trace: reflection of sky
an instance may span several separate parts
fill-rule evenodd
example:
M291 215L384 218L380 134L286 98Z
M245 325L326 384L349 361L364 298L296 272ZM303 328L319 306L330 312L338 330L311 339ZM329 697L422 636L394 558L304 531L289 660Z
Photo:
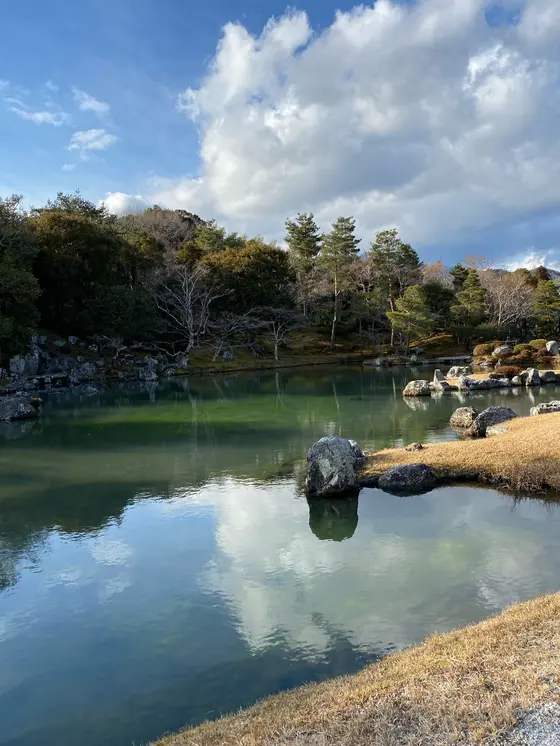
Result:
M510 499L487 489L447 488L412 499L396 498L375 490L363 490L359 503L359 525L353 538L340 543L318 540L309 530L306 502L295 499L289 482L266 488L231 482L217 492L211 488L194 495L192 499L212 506L217 518L217 553L200 577L201 586L227 598L239 629L253 650L263 650L281 635L311 656L326 654L331 643L327 630L336 629L362 648L382 642L384 647L402 647L436 630L448 629L473 621L543 590L555 589L560 555L555 549L555 529L560 517L554 508L549 515L540 503L522 503L514 507Z

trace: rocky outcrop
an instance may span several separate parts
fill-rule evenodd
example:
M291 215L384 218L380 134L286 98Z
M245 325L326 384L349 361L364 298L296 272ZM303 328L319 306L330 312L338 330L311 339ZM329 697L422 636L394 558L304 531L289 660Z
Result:
M429 382L425 380L415 380L408 383L403 391L403 396L408 397L429 396L431 393Z
M430 491L437 485L437 479L431 468L424 464L418 463L416 464L405 464L393 467L380 476L378 484L381 489L387 492L404 495L411 494L418 494Z
M556 400L546 403L541 403L531 408L530 412L531 416L537 416L539 415L560 412L560 401Z
M471 407L461 407L456 409L451 417L450 422L451 427L459 429L466 429L471 427L479 413L478 409Z
M508 407L500 406L493 406L480 413L475 419L468 432L472 437L485 437L487 428L507 421L517 417L516 413Z
M550 370L548 371L539 371L540 380L541 384L556 383L557 379L556 373Z
M546 345L546 349L549 354L553 356L556 356L560 354L559 351L558 343L555 341L549 341Z
M8 397L0 400L0 421L7 422L30 419L34 419L39 416L41 403L41 399L31 399L25 396L19 395Z
M334 436L330 436L322 438L311 447L308 453L306 487L308 495L318 497L357 492L359 488L358 481L358 470L356 466L356 450L349 440Z
M511 385L514 386L519 386L523 385L523 381L521 377L522 376L514 376L511 380Z
M457 387L448 383L448 382L444 380L442 381L434 381L429 384L430 391L437 393L455 391L457 390Z
M447 381L445 376L440 369L436 369L434 373L433 382L436 383L443 382Z
M454 366L448 371L447 376L449 377L453 377L468 376L472 371L471 366Z
M491 355L496 358L501 357L505 355L509 355L514 353L513 349L507 345L502 345L494 350Z
M524 381L525 386L529 387L533 386L537 386L541 384L540 375L538 369L532 368L527 370L526 374L521 374Z

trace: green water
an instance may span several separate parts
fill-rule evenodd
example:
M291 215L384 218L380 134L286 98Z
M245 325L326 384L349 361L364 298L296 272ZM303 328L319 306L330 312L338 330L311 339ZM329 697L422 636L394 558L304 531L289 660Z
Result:
M363 490L358 500L308 503L301 491L301 460L312 441L327 433L356 438L365 449L454 438L447 424L459 396L405 402L400 393L407 380L427 372L315 368L228 378L179 380L148 388L121 387L90 397L61 392L47 397L42 422L0 426L0 743L12 746L128 745L145 743L163 733L244 706L269 693L349 671L427 636L484 618L511 603L557 588L560 580L559 512L555 502L518 501L490 489L446 488L415 498L398 498L376 490ZM467 399L478 407L505 402L521 415L537 402L560 397L554 386L534 391L482 392Z

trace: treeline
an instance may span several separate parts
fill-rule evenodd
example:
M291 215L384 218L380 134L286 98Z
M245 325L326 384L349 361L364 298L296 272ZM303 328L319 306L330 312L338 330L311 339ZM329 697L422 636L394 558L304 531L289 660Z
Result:
M215 359L226 356L237 343L255 347L265 331L274 344L275 355L287 334L298 327L311 326L329 332L332 346L338 338L359 338L366 347L387 342L402 348L439 330L452 332L460 343L515 336L551 337L557 334L560 315L560 296L546 268L508 272L492 269L477 260L448 269L440 262L425 266L414 249L400 239L396 230L382 231L363 252L352 217L339 217L326 235L321 233L311 214L301 214L285 223L287 251L260 238L237 235L186 211L155 208L118 217L76 195L60 194L43 207L24 211L18 196L0 201L0 355L5 356L24 350L36 329L85 338L105 337L118 343L147 342L165 345L171 354L184 355L204 343L212 346Z

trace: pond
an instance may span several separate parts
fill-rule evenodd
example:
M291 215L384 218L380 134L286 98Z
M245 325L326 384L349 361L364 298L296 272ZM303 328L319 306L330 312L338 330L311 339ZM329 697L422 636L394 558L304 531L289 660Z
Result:
M306 682L348 672L429 635L480 620L511 604L558 588L560 576L560 511L555 501L517 500L491 489L449 486L415 498L400 498L367 488L354 500L309 503L301 493L302 459L313 441L326 433L355 438L366 449L454 438L447 421L460 400L457 394L421 401L404 401L400 393L408 379L429 375L424 371L319 367L223 378L179 380L152 386L115 388L90 397L62 392L46 396L42 422L0 427L0 743L12 746L140 745L168 731L248 705L262 696ZM479 407L506 402L521 415L537 402L560 398L555 386L533 391L481 392L467 400Z

